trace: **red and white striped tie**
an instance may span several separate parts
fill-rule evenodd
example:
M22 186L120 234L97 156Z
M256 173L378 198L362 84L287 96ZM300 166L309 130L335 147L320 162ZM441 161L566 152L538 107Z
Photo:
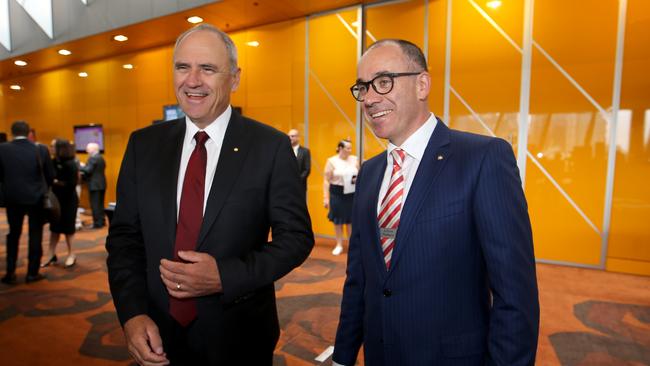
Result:
M380 210L378 216L378 221L381 237L381 244L384 258L386 265L386 269L389 270L397 231L399 224L402 205L402 200L404 189L404 178L402 172L402 166L405 155L404 149L396 148L391 153L393 160L393 167L387 191L381 202Z

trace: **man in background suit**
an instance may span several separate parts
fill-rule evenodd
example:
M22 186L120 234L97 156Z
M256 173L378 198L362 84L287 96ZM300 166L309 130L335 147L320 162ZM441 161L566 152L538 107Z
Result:
M268 126L239 115L230 105L230 93L237 88L240 76L235 45L226 34L208 24L201 24L178 37L174 52L174 86L178 101L187 117L154 125L135 132L131 135L122 164L117 185L117 203L107 239L109 282L119 319L122 324L130 353L140 364L155 365L271 365L279 333L274 286L274 282L302 263L312 250L314 239L296 164L286 164L293 156L287 136ZM270 229L273 240L268 241Z
M26 278L26 283L38 281L45 278L39 271L42 252L42 234L44 222L43 198L54 178L54 171L47 147L31 142L27 137L30 130L29 125L25 122L20 121L12 123L11 132L14 137L12 142L0 144L0 178L4 191L9 232L7 236L7 258L6 275L0 280L6 284L13 284L17 282L15 273L18 254L19 241L21 236L24 217L28 215L28 228L29 232L28 247L28 266Z
M300 145L300 135L297 129L291 129L288 133L293 151L298 163L298 167L300 175L301 181L306 193L307 187L307 179L310 173L311 167L311 158L309 149L306 148Z
M98 143L87 143L86 150L89 156L86 164L82 164L81 172L88 185L89 197L92 212L93 220L92 228L101 228L105 226L104 202L106 187L106 181L105 172L106 164L104 159L100 153L100 148Z
M376 135L389 140L387 151L367 161L358 175L346 277L333 358L336 365L354 365L360 345L364 345L365 364L369 366L411 365L534 365L537 345L539 309L531 229L525 199L511 146L505 140L451 130L431 113L428 106L431 80L422 51L412 43L401 40L383 40L374 44L365 52L358 66L358 79L351 89Z

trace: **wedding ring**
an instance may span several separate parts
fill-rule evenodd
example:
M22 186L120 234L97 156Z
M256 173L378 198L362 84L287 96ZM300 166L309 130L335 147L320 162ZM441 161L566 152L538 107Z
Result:
M179 283L176 284L176 289L179 290L181 290L181 284Z

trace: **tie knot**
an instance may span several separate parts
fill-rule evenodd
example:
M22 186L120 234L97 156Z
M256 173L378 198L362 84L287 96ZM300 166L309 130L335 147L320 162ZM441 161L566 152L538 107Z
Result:
M197 145L201 146L204 145L206 141L210 138L208 134L204 131L200 131L195 134L194 138L196 141Z
M391 153L395 163L401 167L404 159L405 157L405 151L400 148L395 148Z

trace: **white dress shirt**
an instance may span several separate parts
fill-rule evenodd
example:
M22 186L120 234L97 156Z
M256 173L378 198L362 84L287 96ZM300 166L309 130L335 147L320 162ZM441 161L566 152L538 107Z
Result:
M404 141L400 147L406 154L402 166L402 172L404 179L404 188L402 206L406 199L427 145L438 121L432 113L427 121L423 125ZM380 189L377 210L378 215L380 213L381 201L385 195L389 184L392 171L393 162L392 151L399 147L389 142L387 149L387 165Z
M185 120L186 126L186 130L183 142L183 146L177 184L177 218L179 213L182 190L185 174L190 157L196 144L194 136L198 131L205 131L210 138L206 141L205 145L207 153L207 158L203 212L204 213L207 205L207 201L219 158L220 152L225 134L232 112L231 106L228 106L226 110L204 129L200 130L187 116Z

